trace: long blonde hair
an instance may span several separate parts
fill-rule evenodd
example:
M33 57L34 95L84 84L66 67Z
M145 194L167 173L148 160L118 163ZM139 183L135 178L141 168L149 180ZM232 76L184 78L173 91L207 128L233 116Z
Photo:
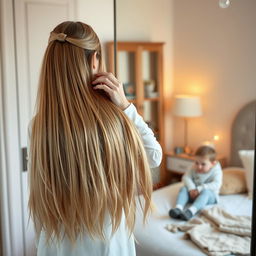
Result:
M102 71L103 66L101 47L98 37L91 27L80 22L63 22L55 28L51 34L42 65L38 92L36 113L32 125L30 151L30 163L29 180L30 188L29 205L30 213L35 224L38 235L41 230L45 231L47 239L54 237L60 239L65 235L74 243L78 236L85 233L104 240L104 221L107 213L110 216L113 234L120 225L122 214L124 213L128 230L132 232L135 221L135 197L139 192L145 198L144 213L144 219L150 208L150 203L152 188L151 178L144 148L139 135L133 124L120 109L111 102L106 95L92 89L91 84L92 80L91 63L92 57L96 51Z

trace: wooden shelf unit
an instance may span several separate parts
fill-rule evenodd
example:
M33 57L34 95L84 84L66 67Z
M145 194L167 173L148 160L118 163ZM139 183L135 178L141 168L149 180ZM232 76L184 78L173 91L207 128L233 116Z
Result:
M117 42L117 64L116 62L117 77L124 85L125 90L127 85L131 86L134 93L130 101L135 105L139 113L149 125L153 131L157 131L156 136L164 152L164 119L163 74L163 52L164 42ZM114 73L114 43L110 41L107 45L108 53L108 67L110 72ZM159 170L157 183L164 184L166 175L165 158L163 153L163 159ZM148 97L145 91L146 81L153 81L155 87L152 96ZM154 182L154 173L152 177ZM129 95L126 96L129 100Z

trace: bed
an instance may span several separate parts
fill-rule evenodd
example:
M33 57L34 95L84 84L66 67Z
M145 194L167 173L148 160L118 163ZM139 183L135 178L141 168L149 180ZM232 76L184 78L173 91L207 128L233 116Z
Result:
M184 239L184 232L172 233L165 229L167 224L179 222L178 220L172 219L168 216L168 211L175 206L175 203L179 189L182 185L182 183L176 183L160 189L153 192L152 199L157 209L147 218L147 223L143 226L143 217L141 209L138 207L134 234L137 242L136 247L137 256L183 256L187 255L192 256L201 256L206 255L190 240ZM230 166L240 166L242 165L237 152L242 149L254 149L254 145L253 140L255 132L255 119L256 101L253 101L242 108L236 116L232 125L231 148ZM228 212L237 215L251 216L252 208L252 200L248 198L248 194L233 194L231 195L221 195L219 205L224 208Z

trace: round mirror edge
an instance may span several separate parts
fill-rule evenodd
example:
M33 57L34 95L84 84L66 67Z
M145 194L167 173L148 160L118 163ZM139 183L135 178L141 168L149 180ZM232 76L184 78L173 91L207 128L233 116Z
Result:
M252 229L251 236L251 254L249 255L256 255L256 153L255 155L256 149L256 108L255 110L255 129L254 146L254 167L253 186L253 190L252 207L252 224L251 231Z

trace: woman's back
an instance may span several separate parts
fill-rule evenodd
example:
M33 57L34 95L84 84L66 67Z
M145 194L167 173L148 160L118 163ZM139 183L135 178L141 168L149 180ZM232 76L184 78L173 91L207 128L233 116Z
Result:
M79 22L64 22L56 27L51 34L44 58L39 85L36 114L31 125L31 141L29 158L30 164L30 191L29 206L39 238L39 255L56 255L49 253L43 254L44 250L65 250L57 254L62 255L68 248L73 251L88 248L90 244L96 250L113 250L120 244L127 244L133 252L134 246L129 246L134 243L129 238L134 226L135 216L135 197L139 192L145 197L145 216L149 208L152 186L147 156L149 151L161 150L152 133L143 121L138 126L131 116L123 111L129 104L124 95L122 85L111 74L102 72L101 46L97 36L90 26ZM130 112L138 120L136 109ZM146 144L150 145L147 154L144 148ZM143 135L148 142L144 144ZM93 81L98 83L93 87Z

